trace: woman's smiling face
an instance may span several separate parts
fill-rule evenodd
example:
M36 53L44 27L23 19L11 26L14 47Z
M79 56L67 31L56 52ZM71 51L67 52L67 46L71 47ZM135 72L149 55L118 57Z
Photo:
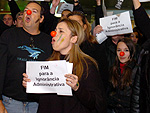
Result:
M121 63L125 63L129 61L130 59L130 53L129 49L125 43L123 42L119 42L117 46L117 54L118 58ZM119 53L122 52L121 54ZM123 54L122 55L122 53L123 53Z

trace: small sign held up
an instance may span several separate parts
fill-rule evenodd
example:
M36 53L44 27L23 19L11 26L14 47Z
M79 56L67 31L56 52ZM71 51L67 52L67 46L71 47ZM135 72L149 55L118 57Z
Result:
M138 0L141 2L150 2L150 0Z
M49 0L26 0L29 1L51 1Z
M125 12L124 12L118 15L114 15L105 17L104 18L100 18L100 22L102 27L104 31L104 35L105 34L108 36L110 36L124 34L131 33L133 32L132 27L130 16L129 11Z
M72 4L61 2L58 7L57 13L60 14L61 14L63 10L67 9L71 11L73 11L73 4Z

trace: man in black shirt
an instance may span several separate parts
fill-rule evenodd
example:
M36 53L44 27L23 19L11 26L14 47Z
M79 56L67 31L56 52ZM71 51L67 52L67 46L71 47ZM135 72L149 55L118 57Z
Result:
M0 113L2 112L9 113L22 113L26 112L31 113L36 113L38 106L38 98L33 94L26 94L25 89L22 85L23 76L22 75L26 70L26 61L37 61L41 60L41 61L45 60L50 56L52 52L51 41L51 37L48 35L44 33L39 30L39 25L43 20L44 19L43 12L43 8L36 2L29 2L25 8L24 10L23 17L23 27L17 27L11 28L3 32L3 33L0 38L0 80L1 78L0 87Z

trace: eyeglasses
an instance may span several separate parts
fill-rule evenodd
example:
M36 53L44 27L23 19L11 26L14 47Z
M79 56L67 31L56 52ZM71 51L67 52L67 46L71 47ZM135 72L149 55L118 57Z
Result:
M30 47L35 48L34 41L33 37L30 37L30 42L31 40Z

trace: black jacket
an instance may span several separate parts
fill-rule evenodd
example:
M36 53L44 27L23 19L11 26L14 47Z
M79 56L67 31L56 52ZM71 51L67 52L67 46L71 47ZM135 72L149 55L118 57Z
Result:
M150 85L150 52L149 54L150 48L150 31L149 33L150 25L150 20L145 10L141 5L139 8L135 10L133 8L134 19L136 24L142 33L147 39L147 40L142 46L140 61L141 59L141 65L139 73L140 75L140 112L143 113L150 113L150 87L149 89Z
M110 84L107 91L107 96L108 108L110 111L113 110L117 113L138 113L139 111L139 96L140 88L139 86L140 76L137 74L138 66L133 62L128 65L128 68L129 66L132 70L132 84L129 86L127 86L122 89L119 88L119 86L115 88L111 85L113 84L111 82ZM118 66L118 72L120 72L120 68Z

